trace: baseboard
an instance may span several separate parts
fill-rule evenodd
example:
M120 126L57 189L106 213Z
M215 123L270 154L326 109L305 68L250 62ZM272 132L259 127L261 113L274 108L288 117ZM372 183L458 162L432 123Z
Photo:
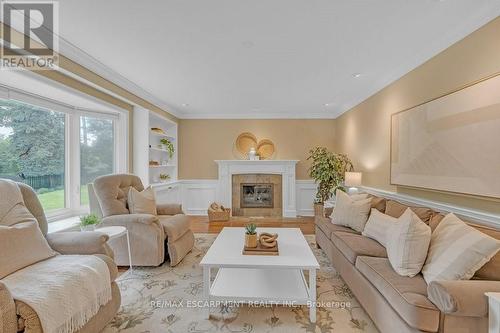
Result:
M403 203L427 207L439 212L446 213L453 213L460 217L472 222L483 225L495 228L500 230L500 215L490 213L482 211L465 208L445 203L433 201L399 193L370 187L361 187L366 192L375 195L399 201Z

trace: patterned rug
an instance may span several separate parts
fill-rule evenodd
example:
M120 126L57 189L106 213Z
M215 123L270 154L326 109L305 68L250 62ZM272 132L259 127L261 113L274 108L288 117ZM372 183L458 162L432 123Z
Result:
M212 309L210 320L204 318L202 309L193 306L203 299L202 268L198 265L217 235L205 234L197 234L195 248L177 267L172 268L165 264L155 268L136 268L131 272L126 272L118 280L122 296L122 307L116 317L105 329L105 333L117 332L136 333L178 333L183 332L202 333L223 332L232 333L243 332L247 333L316 332L326 333L333 332L378 332L371 320L360 306L349 289L332 266L322 250L316 249L314 236L305 236L321 266L317 276L317 295L320 306L317 311L317 323L310 323L308 308L304 306L290 307L277 306L269 307L250 307L246 306L234 307L223 306Z

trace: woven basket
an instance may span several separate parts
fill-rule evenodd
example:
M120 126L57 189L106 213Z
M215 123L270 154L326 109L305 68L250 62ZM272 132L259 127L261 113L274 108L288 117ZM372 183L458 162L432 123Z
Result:
M224 211L214 211L210 209L207 210L208 214L209 222L215 222L217 221L222 222L229 221L231 213L231 209L227 208L226 207Z

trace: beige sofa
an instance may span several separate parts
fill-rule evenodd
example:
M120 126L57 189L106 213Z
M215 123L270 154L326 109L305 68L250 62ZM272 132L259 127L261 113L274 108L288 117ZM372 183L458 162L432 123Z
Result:
M119 289L115 282L118 272L116 265L113 261L113 252L107 244L108 236L97 232L64 232L47 234L48 226L46 218L42 207L34 191L29 186L19 183L25 205L31 213L37 220L41 230L52 249L62 254L95 254L105 262L109 268L111 280L112 298L106 305L102 306L96 315L83 327L77 333L93 333L100 332L114 317L118 311L121 303L121 297ZM14 301L9 291L0 279L0 333L6 333L21 332L42 333L42 329L39 318L34 310L26 304L20 301Z
M157 205L157 215L143 214L130 214L127 203L128 192L131 186L140 191L145 189L139 177L129 174L116 174L98 177L89 187L89 195L91 211L102 217L102 226L125 226L129 232L131 247L132 264L136 266L159 266L165 261L166 251L170 261L170 265L175 267L194 246L194 235L190 228L190 220L182 211L181 205L175 204L167 204ZM126 238L111 239L109 243L115 254L115 262L120 266L128 266L129 262Z
M329 217L315 216L317 245L323 249L334 266L381 332L426 332L479 333L488 331L488 306L485 292L492 291L500 292L500 253L478 271L473 279L466 281L438 281L427 285L421 274L411 278L398 275L392 268L387 257L386 249L379 242L363 236L350 228L334 225ZM377 209L391 216L399 217L408 206L397 202L374 197L372 203L377 202ZM433 230L444 216L425 207L411 207ZM500 231L474 225L479 230L500 240ZM330 211L324 215L329 216ZM381 202L387 203L381 206Z

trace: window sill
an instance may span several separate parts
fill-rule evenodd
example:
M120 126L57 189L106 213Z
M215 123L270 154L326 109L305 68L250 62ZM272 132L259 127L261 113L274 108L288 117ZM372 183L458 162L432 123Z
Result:
M48 233L51 233L63 231L78 231L79 217L77 216L67 218L48 223Z

